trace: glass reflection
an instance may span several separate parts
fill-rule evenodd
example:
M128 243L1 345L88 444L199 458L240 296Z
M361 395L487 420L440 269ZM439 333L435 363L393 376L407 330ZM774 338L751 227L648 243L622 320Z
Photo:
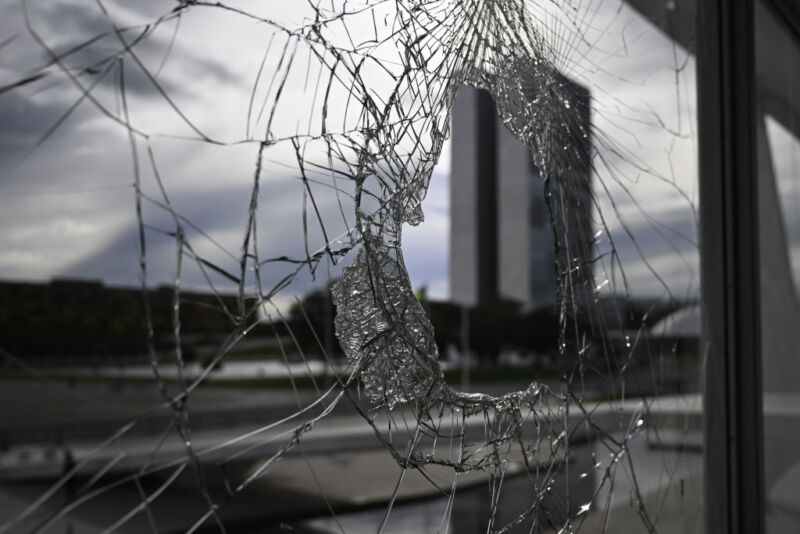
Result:
M800 502L797 497L800 486L800 453L796 445L800 435L800 391L797 386L800 369L798 350L800 344L800 306L798 296L800 285L800 144L800 79L796 68L800 63L800 47L784 21L764 3L757 2L755 12L757 110L758 114L757 145L759 192L759 229L763 376L764 396L764 438L766 518L767 531L771 533L794 533L800 531Z

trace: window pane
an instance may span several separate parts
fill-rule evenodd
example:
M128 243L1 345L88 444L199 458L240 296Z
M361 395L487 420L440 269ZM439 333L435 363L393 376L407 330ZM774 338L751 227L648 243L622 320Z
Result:
M0 276L0 357L0 531L106 532L285 532L454 532L458 533L651 532L686 534L702 529L702 405L697 218L698 206L695 2L635 0L369 0L157 2L25 0L0 8Z
M800 305L797 298L800 293L800 73L800 49L796 37L782 20L762 2L757 2L755 19L757 95L758 117L757 142L759 197L763 382L764 392L764 439L766 518L767 531L771 533L793 533L800 531L800 449L796 446L800 436L800 354Z

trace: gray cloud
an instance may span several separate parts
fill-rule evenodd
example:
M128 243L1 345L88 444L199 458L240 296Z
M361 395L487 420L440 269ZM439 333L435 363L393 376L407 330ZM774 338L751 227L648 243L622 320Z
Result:
M165 70L157 80L162 89L172 96L190 98L196 93L196 81L200 79L223 84L237 84L242 82L237 72L223 62L204 56L187 47L178 39L171 45L176 20L169 20L154 26L159 17L170 12L161 2L160 13L151 6L138 6L139 15L147 13L149 17L135 16L126 6L124 10L112 10L112 19L105 15L94 3L62 1L43 5L31 4L30 17L32 28L57 55L63 55L63 65L80 78L85 87L91 86L98 75L116 61L124 46L114 31L115 24L128 44L136 43L132 50L142 62L151 75L155 75L168 53L178 68ZM35 83L36 89L66 82L66 78L56 66L47 67L51 62L50 56L26 30L20 7L14 9L6 7L0 23L0 33L7 35L16 33L17 39L8 47L0 52L5 73L0 85L9 84L38 72L45 75ZM154 83L129 55L125 60L126 67L126 91L151 98L163 98ZM100 92L116 91L118 87L117 75L107 75L95 91ZM146 29L149 33L145 39L137 40Z
M0 263L6 275L40 277L63 275L102 278L114 283L132 285L138 278L136 259L137 241L133 202L131 157L124 128L103 117L86 101L60 130L12 175L0 165L0 219L5 233L0 239ZM153 138L161 170L177 210L220 241L234 254L239 254L245 226L256 146L216 147L202 143L179 143ZM240 103L248 100L253 60L260 60L251 41L242 41L239 55L229 52L217 54L209 36L221 28L206 10L201 16L184 18L174 51L159 79L181 108L204 125L224 129L242 120ZM13 163L30 148L79 95L59 74L0 95L0 160ZM666 229L652 227L624 198L618 205L635 240L630 239L611 221L618 252L637 292L660 293L657 279L644 266L635 245L663 277L680 292L692 271L674 260L681 255L696 263L696 252L690 243ZM267 156L277 161L263 176L259 215L259 245L261 256L304 255L302 213L303 187L282 165L293 156L285 147L274 147ZM405 257L414 283L445 288L447 281L447 188L441 188L442 177L435 177L425 205L427 220L419 229L406 230ZM35 23L61 51L109 28L109 22L91 3L36 3ZM149 131L173 132L177 119L149 81L127 60L126 81L134 123ZM0 15L0 31L20 36L0 52L0 85L43 61L42 52L21 29L19 13L5 7ZM648 163L663 156L664 128L650 124L645 134L632 123L619 119L640 147L613 132L613 140ZM149 239L150 274L154 283L168 283L174 274L175 256L173 241L150 234ZM300 74L286 89L283 130L295 132L299 118L315 111L295 104L312 97ZM135 48L145 63L155 71L168 47L174 25L171 21ZM112 13L119 25L140 23L167 9L162 1L118 5ZM345 230L332 190L315 184L313 189L331 238ZM692 238L695 232L689 210L672 206L656 214L665 226ZM67 62L74 67L95 62L120 46L111 35ZM660 189L649 179L634 187L633 193L646 210L663 203ZM237 268L235 262L195 235L190 236L199 250L228 270ZM615 72L634 75L651 69L650 56L618 62L624 69ZM116 113L114 78L97 90L98 97ZM642 86L616 80L605 85L623 95L642 94ZM146 211L149 224L171 229L171 218L150 206ZM322 246L322 237L309 203L310 251ZM145 189L152 196L157 194L144 151L140 151ZM275 264L265 271L269 283L285 275L287 266ZM194 269L187 267L186 284L202 286L205 282ZM644 48L657 47L664 37L654 33L639 42ZM597 103L605 114L616 111L611 97ZM693 160L676 151L672 158L693 169ZM107 187L122 189L82 194L81 190ZM677 169L682 179L689 184L694 175ZM616 215L610 205L602 204L611 220ZM674 93L674 85L665 85L662 92ZM664 170L666 158L652 165ZM352 205L343 209L352 222ZM657 110L667 114L672 101ZM594 92L596 99L605 98L599 90ZM637 170L629 167L632 178Z

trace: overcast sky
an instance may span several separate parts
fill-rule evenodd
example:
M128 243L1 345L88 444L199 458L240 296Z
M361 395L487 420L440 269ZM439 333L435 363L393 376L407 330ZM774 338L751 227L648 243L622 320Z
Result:
M41 80L0 93L0 278L32 281L66 276L101 279L112 285L137 285L139 278L133 166L126 129L99 110L55 66L41 71L49 58L25 28L18 1L5 1L0 9L0 87L43 71ZM584 45L577 44L567 74L592 90L597 174L594 180L599 214L610 232L597 240L600 254L615 247L632 292L641 295L693 296L698 289L696 235L693 207L696 202L696 159L694 121L694 62L658 30L619 3L608 1L597 7L586 32ZM283 68L280 52L294 44L269 26L220 9L194 8L179 20L164 23L133 49L185 117L181 118L129 57L124 61L124 82L132 125L150 135L150 147L171 201L179 213L203 232L189 235L195 251L234 273L245 231L258 146L247 137L258 137L268 118L258 106L276 91L265 82L267 75ZM55 50L62 51L105 31L108 35L67 59L65 63L111 115L122 116L119 68L115 62L101 64L93 71L79 71L120 48L108 19L93 2L74 0L29 1L32 27ZM259 250L261 258L304 255L303 224L304 194L291 144L267 150L259 200ZM432 298L448 297L449 188L459 178L450 176L449 148L446 144L424 203L425 223L404 233L404 255L414 286L427 285ZM303 46L297 46L297 66L287 78L272 135L302 131L322 113L312 104L321 77ZM313 191L330 239L346 231L353 218L345 183L338 198L328 177L319 176ZM153 284L170 283L176 271L175 240L148 230L148 280ZM114 23L137 28L124 33L129 40L165 11L164 2L106 2ZM287 24L300 23L307 14L305 3L280 1L261 4L262 14ZM143 191L152 198L161 198L143 139L137 141ZM155 228L172 228L170 214L145 202L144 219ZM598 278L609 277L607 288L622 289L622 275L610 261L597 268ZM183 272L184 284L201 288L207 284L200 270L187 260ZM263 272L268 282L275 283L296 267L276 262ZM311 216L308 232L312 252L324 244L321 229ZM330 115L345 114L345 96L337 97L335 91ZM311 281L304 274L287 294L302 293ZM223 145L198 140L197 130ZM256 103L247 130L251 93ZM224 279L211 274L213 282L224 284ZM63 118L50 137L41 139Z

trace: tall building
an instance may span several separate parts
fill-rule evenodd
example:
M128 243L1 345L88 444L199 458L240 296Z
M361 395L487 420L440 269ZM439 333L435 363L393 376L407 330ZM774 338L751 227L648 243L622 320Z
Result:
M556 249L561 257L563 285L575 300L585 298L591 290L592 226L591 168L590 159L591 139L589 135L573 135L564 143L556 137L554 145L569 145L569 153L559 165L560 173L547 187L534 163L529 150L498 120L495 104L489 92L464 86L457 94L452 117L452 130L450 269L451 299L457 303L472 306L502 299L516 300L528 308L554 304L557 298ZM573 131L590 132L589 90L559 75L560 93L569 95L572 105L561 110ZM551 215L556 222L557 248L549 220ZM545 201L545 194L550 195L553 214L549 213ZM554 149L536 146L540 150Z

